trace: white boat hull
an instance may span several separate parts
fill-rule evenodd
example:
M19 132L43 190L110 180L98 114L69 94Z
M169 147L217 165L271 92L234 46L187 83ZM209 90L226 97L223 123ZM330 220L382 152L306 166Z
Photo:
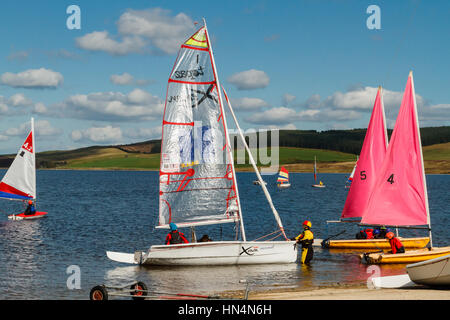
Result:
M372 285L376 288L411 288L416 286L417 285L413 282L412 282L408 275L409 274L404 274L400 275L390 276L376 277L372 278Z
M325 188L325 185L314 184L313 186L312 184L312 187L321 188Z
M294 241L251 242L235 241L222 241L218 242L210 242L194 243L171 245L157 245L151 246L148 252L138 252L131 254L112 252L107 252L108 258L115 261L126 263L150 265L184 266L207 265L235 265L258 264L289 263L295 262L297 258L297 246Z
M290 183L287 183L283 184L277 184L277 187L281 189L283 189L291 187L291 184Z
M412 281L418 284L437 286L450 286L450 255L444 256L408 265L406 266L407 272Z

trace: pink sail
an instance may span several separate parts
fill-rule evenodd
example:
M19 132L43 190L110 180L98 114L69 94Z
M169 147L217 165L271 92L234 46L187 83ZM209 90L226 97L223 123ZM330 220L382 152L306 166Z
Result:
M402 102L386 155L380 173L377 178L373 192L370 197L367 208L363 214L361 224L374 224L398 226L413 225L422 225L429 224L428 205L420 135L419 130L412 71L408 79Z
M387 145L387 137L381 86L378 90L370 120L361 151L359 159L354 170L353 180L342 212L341 219L350 218L357 218L361 217L367 205L368 200L376 181L376 178L380 170L386 153Z

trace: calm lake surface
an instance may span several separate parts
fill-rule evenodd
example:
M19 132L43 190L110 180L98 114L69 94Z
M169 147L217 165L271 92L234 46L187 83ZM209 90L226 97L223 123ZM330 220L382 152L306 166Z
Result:
M248 282L250 290L286 287L332 286L339 284L365 284L371 273L366 272L366 265L360 264L357 254L333 252L316 247L313 263L308 267L294 264L255 266L199 267L146 267L125 265L108 260L105 254L106 250L128 252L148 249L150 245L163 243L167 231L154 229L158 216L158 172L116 171L54 171L38 170L37 175L38 201L37 206L39 210L48 212L47 218L31 221L8 221L7 214L20 212L24 207L21 202L0 200L0 299L89 299L89 292L92 287L99 284L124 285L136 280L145 282L151 292L173 293L213 294L229 290L243 290ZM346 199L345 174L320 174L320 178L326 185L325 189L312 188L313 174L290 173L292 188L278 191L275 185L276 176L264 176L276 207L279 212L289 237L295 237L301 230L301 224L305 219L312 220L312 230L316 238L323 238L346 229L342 237L353 238L359 227L339 224L327 224L326 220L338 220ZM276 230L276 224L261 188L252 184L256 177L254 173L237 173L247 239L252 240ZM427 180L434 246L445 246L450 244L448 205L450 201L450 175L427 175ZM205 226L196 228L198 238L206 233L214 240L233 240L235 236L234 225L228 224L221 226ZM79 266L81 289L69 289L67 283L73 271L70 266ZM381 266L381 275L404 274L404 265ZM422 230L401 230L400 235L422 236L428 233ZM6 170L0 170L2 177ZM188 235L190 230L182 230Z

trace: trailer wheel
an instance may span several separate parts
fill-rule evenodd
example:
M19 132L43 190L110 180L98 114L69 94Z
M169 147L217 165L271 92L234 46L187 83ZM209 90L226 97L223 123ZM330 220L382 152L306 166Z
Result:
M138 282L130 286L130 293L132 297L133 300L144 300L148 293L146 284L142 282Z
M90 292L90 300L108 300L108 295L107 291L105 287L101 285L100 285L92 288Z

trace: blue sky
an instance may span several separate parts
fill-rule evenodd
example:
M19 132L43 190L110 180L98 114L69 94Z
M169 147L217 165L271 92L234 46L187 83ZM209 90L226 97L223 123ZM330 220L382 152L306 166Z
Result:
M0 20L0 153L15 153L26 136L31 115L37 123L37 151L76 148L91 145L129 143L160 137L161 115L168 77L174 63L179 45L196 30L194 22L206 17L221 83L227 88L242 128L287 128L323 130L332 129L361 128L367 126L377 87L381 84L385 89L384 100L389 127L393 127L409 71L413 69L421 126L450 125L450 61L450 1L330 1L176 1L6 1L1 2ZM77 4L81 10L81 30L69 30L66 25L68 5ZM365 12L371 4L380 7L381 29L367 29L366 20L372 15Z

